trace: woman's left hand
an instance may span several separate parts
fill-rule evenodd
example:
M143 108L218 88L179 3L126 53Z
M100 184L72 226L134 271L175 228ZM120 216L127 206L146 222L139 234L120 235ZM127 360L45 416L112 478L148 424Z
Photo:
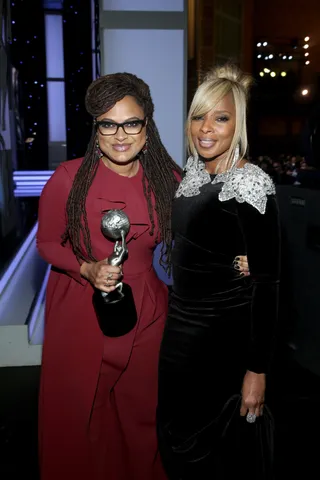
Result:
M240 416L245 416L249 413L257 417L263 414L263 407L265 395L266 382L266 378L265 374L259 374L249 371L247 371L244 378L242 388L242 399L240 411Z
M234 268L243 276L249 276L250 274L247 256L241 256L241 255L234 258L233 264Z

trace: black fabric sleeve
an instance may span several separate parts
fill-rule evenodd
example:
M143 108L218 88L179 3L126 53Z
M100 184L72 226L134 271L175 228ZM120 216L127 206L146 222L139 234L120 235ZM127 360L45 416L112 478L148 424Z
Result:
M247 369L256 373L268 373L274 348L276 329L278 317L280 262L280 227L278 207L275 196L271 195L267 199L266 211L262 215L258 210L247 203L238 203L237 207L240 225L243 233L253 289L252 294L250 332Z

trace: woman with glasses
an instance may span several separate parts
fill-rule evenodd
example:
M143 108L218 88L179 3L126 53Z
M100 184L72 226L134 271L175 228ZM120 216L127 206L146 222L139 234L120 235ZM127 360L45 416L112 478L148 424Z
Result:
M40 254L52 266L47 289L45 336L43 350L39 416L40 467L42 480L130 480L160 480L166 478L157 454L156 429L157 376L158 354L167 311L167 286L158 278L153 267L153 253L157 244L163 241L160 262L165 269L169 268L171 256L171 203L178 185L181 170L171 158L162 143L153 118L154 108L149 88L142 80L131 74L121 73L102 76L89 86L86 96L86 108L93 118L92 135L84 158L61 163L47 183L40 198L37 243ZM136 325L124 335L116 337L105 336L101 331L93 304L93 293L97 291L107 296L114 291L122 280L131 287L138 319ZM107 259L114 251L114 241L106 238L101 231L101 220L105 213L113 209L125 211L131 225L126 238L128 257L122 266L108 264Z

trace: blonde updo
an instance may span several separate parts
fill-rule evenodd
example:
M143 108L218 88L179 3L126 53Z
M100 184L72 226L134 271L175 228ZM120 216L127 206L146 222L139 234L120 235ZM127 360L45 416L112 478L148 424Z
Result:
M245 156L248 146L246 120L247 103L250 90L253 83L253 78L249 75L244 73L234 64L227 63L227 64L216 67L207 72L202 83L198 87L191 104L187 120L187 133L189 154L197 155L196 149L191 136L191 122L194 117L203 116L213 109L223 98L231 92L234 100L236 113L235 131L226 162L227 170L230 165L233 158L236 146L239 145L240 151L239 161Z
M209 71L206 75L204 81L212 82L222 80L232 82L236 84L245 91L246 96L248 96L251 87L253 83L253 78L249 75L242 72L236 65L232 64L224 64L226 65L216 67Z

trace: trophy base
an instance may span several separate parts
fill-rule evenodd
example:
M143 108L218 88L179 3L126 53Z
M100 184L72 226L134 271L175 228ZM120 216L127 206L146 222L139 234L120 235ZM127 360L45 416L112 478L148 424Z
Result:
M123 285L123 283L121 283L121 286L113 291L108 293L102 292L101 293L104 303L109 304L116 303L120 301L124 298Z
M128 284L122 283L122 291L115 290L106 296L101 296L102 291L96 290L93 295L93 304L101 331L105 336L114 337L122 336L130 332L135 326L137 322L137 313L131 288Z

